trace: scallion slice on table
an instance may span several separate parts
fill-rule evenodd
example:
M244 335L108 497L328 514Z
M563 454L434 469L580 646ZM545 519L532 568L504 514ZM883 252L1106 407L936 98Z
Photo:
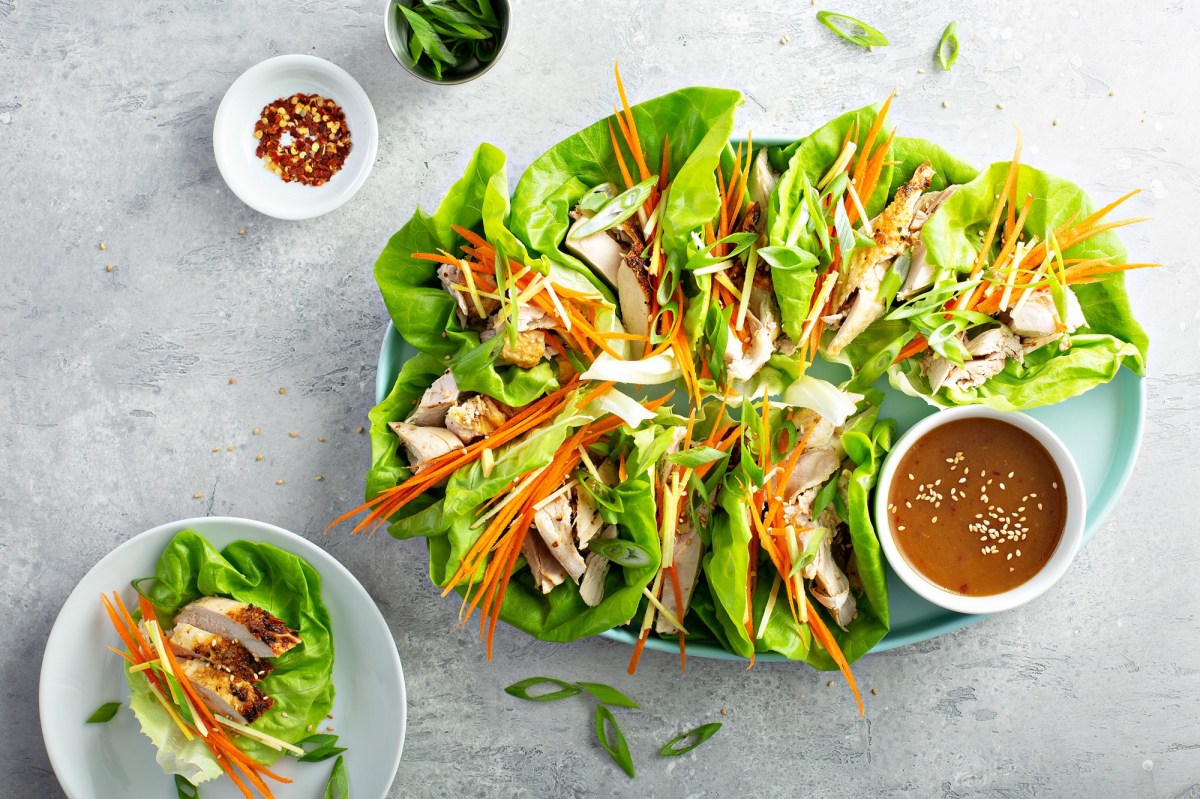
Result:
M597 738L600 744L612 758L631 778L635 777L635 767L626 740L610 710L603 703L596 706L595 721L595 727Z
M719 722L711 722L698 727L674 738L663 746L659 753L663 757L677 756L687 753L704 743L716 733L723 725Z
M956 21L951 21L943 32L937 48L937 60L942 70L947 71L953 67L959 52L959 41Z
M518 698L535 701L553 701L571 697L581 693L581 689L574 685L554 678L544 677L531 677L513 684L504 689L506 693ZM557 685L559 690L536 695L530 693L530 689L536 686L549 684Z
M817 16L818 21L842 38L852 43L862 47L885 46L889 44L887 37L877 29L853 17L843 14L827 11L818 11Z
M640 709L638 704L619 690L608 685L581 681L575 684L589 693L598 701L605 704L633 709Z

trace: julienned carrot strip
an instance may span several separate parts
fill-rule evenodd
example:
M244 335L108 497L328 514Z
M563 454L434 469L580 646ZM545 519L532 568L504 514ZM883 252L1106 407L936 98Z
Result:
M420 252L411 254L412 259L433 262L456 266L460 265L460 259L448 254L442 253L426 253Z
M659 192L665 192L668 184L669 162L670 151L669 142L669 136L664 134L662 149L662 157L659 175L658 188Z
M621 78L618 64L614 61L614 71L615 81L624 111L628 129L628 144L638 166L641 180L647 180L651 175L646 165L635 121Z
M1013 158L1010 163L1003 187L986 234L982 242L970 274L972 279L979 275L985 263L1004 211L1005 206L1013 191L1013 187L1018 181L1020 165L1019 161L1022 142L1022 136L1018 128L1016 145Z
M667 569L675 601L676 615L682 622L682 618L685 614L682 595L681 585L675 565L672 563ZM678 642L680 650L681 673L686 674L686 666L685 633L681 628L678 632Z
M895 94L895 89L884 102L867 133L864 142L863 147L857 150L855 155L856 161L852 176L852 180L856 188L860 193L860 197L865 198L870 195L858 188L863 185L867 164L873 155L872 148L879 133L885 123L890 104Z
M923 351L927 348L928 344L924 336L918 334L916 337L901 349L893 363L899 363Z
M642 631L634 647L629 665L626 672L631 675L636 673L638 663L648 638L649 628Z
M836 640L819 616L806 594L804 598L808 613L808 624L814 635L830 655L837 665L853 691L861 716L866 714L859 690L848 663L842 652Z
M632 177L629 172L610 121L608 128L613 149L626 189L632 188L634 184ZM618 115L618 125L623 124Z

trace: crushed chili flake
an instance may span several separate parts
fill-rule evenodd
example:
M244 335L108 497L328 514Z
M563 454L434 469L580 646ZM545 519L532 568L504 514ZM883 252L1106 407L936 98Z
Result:
M267 168L286 182L298 182L305 185L321 186L341 169L351 149L352 144L343 109L337 103L319 95L298 93L287 97L279 98L263 107L254 129L254 137L258 142L256 155L264 160Z

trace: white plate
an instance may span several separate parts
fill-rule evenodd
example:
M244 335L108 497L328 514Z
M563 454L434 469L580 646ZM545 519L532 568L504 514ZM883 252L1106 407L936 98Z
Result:
M136 599L129 580L153 574L159 555L177 532L189 528L197 531L219 549L236 540L268 543L305 559L322 577L322 597L331 615L335 646L334 680L336 695L331 724L343 747L351 794L358 799L386 796L398 768L405 730L406 697L400 660L386 622L362 585L330 554L292 532L260 522L234 518L210 517L173 522L150 530L122 544L91 569L67 599L49 636L41 671L39 696L42 734L55 773L69 799L112 799L116 797L175 797L174 778L163 773L155 761L155 749L128 708L129 691L121 669L123 661L104 647L121 645L100 604L99 594L118 590L128 605ZM275 787L277 799L321 797L333 762L303 763L282 757L272 769L295 782ZM200 786L204 799L241 799L241 794L225 776ZM107 723L88 725L83 722L102 703L120 700L123 704L115 719Z
M313 218L334 210L350 199L366 181L375 159L378 145L377 121L371 102L359 84L343 69L325 60L310 55L283 55L266 60L249 69L233 83L222 100L214 121L213 144L217 164L227 185L242 201L259 212L279 219L294 220ZM264 167L264 163L256 154L257 141L253 137L254 127L263 108L273 101L297 93L315 93L334 101L344 110L352 144L350 153L341 170L322 186L286 183Z

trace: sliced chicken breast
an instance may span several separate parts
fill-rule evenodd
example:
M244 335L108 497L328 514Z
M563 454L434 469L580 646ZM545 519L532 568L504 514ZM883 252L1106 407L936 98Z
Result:
M240 643L203 630L186 623L176 625L167 641L175 654L184 657L205 660L220 670L225 671L251 683L260 681L272 672L274 665L251 654L247 648Z
M585 489L577 486L572 490L575 506L575 525L576 537L579 549L585 549L589 541L598 534L604 525L597 508L592 499Z
M185 606L177 615L175 621L176 625L186 624L240 643L254 656L260 658L276 657L285 653L302 643L302 639L281 620L259 607L222 597L204 597Z
M445 416L445 427L465 444L490 434L503 425L508 418L498 402L484 395L476 395L448 409Z
M623 324L628 332L640 336L649 336L651 322L650 313L653 290L645 261L631 252L625 259L617 277L618 296ZM645 342L631 341L631 351L633 359L641 359L645 352Z
M574 532L572 524L572 512L570 502L566 494L560 494L534 513L534 524L540 536L552 555L562 566L576 584L585 572L586 563L574 545Z
M589 607L597 607L605 596L605 582L612 563L606 558L594 552L587 555L583 577L579 584L580 596ZM616 527L610 524L605 526L598 536L599 539L607 540L616 538L618 534Z
M1009 317L1009 327L1016 336L1036 338L1048 336L1062 331L1059 325L1060 321L1069 333L1087 323L1080 304L1073 290L1067 287L1065 291L1067 318L1060 320L1051 294L1048 288L1036 289L1023 298L1023 302L1012 310Z
M410 425L443 427L447 410L457 402L459 397L459 391L452 373L448 370L436 380L424 393L416 408L410 414L407 420Z
M274 705L275 700L265 695L256 685L228 672L221 670L204 660L184 658L178 661L181 672L197 691L207 707L216 713L243 724L252 724Z
M451 432L441 427L422 427L402 422L390 422L389 427L397 436L405 447L410 465L416 467L427 461L463 447L463 442Z
M548 594L565 580L566 573L562 566L553 556L539 535L532 530L527 532L522 544L522 553L528 565L536 587L544 594Z

